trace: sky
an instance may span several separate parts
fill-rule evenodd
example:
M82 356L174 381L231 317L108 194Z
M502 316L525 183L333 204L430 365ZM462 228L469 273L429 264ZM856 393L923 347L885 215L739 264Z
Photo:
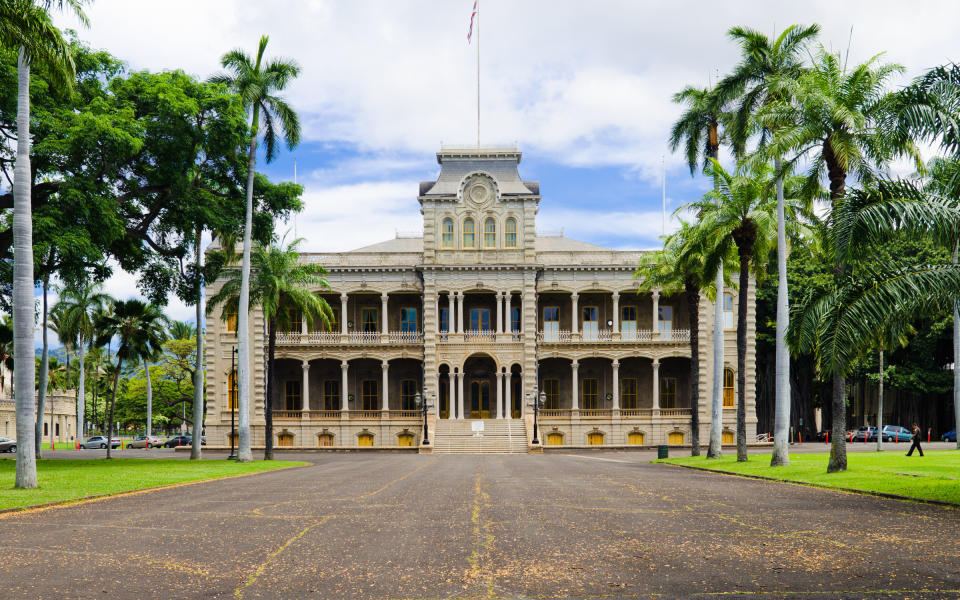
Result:
M661 178L665 172L667 213L701 196L707 187L667 145L668 130L682 110L670 98L686 85L703 87L735 66L740 52L726 34L736 24L772 34L793 23L822 25L820 40L828 49L848 51L851 64L885 52L881 60L903 64L905 72L891 83L901 85L931 67L960 58L956 26L960 19L959 2L823 1L633 1L549 2L542 0L480 0L479 30L468 45L467 33L473 0L275 0L268 2L217 0L163 1L97 0L86 10L92 26L82 30L69 16L56 16L58 26L78 29L81 39L126 61L131 70L183 70L203 79L219 71L220 56L237 47L253 54L261 34L270 35L267 55L294 58L303 70L283 93L304 122L300 146L257 168L275 180L294 180L305 186L304 210L295 221L307 251L344 251L423 229L417 198L418 182L433 179L439 171L435 155L441 146L472 146L477 144L477 46L479 41L480 145L516 145L522 152L521 177L540 181L542 198L536 228L616 249L654 248L664 230ZM118 271L106 284L106 291L121 299L132 296L136 276ZM193 309L172 298L166 312L175 319L192 320Z

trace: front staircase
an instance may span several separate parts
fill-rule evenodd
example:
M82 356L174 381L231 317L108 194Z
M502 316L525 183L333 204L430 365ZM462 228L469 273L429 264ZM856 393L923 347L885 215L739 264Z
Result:
M442 419L437 421L433 437L433 453L488 454L527 453L527 443L524 422L518 419L452 420ZM474 432L472 423L482 422L484 427L482 432Z

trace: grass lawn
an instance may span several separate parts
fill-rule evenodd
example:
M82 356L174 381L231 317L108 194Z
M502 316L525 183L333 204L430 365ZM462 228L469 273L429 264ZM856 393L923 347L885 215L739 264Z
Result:
M770 467L770 454L751 454L747 463L737 463L735 452L730 450L720 459L707 460L704 456L671 458L655 461L692 466L736 474L757 476L830 488L842 488L899 495L911 498L960 504L960 450L927 451L922 459L917 454L908 458L904 452L851 452L847 453L848 467L846 472L826 474L829 454L814 454L798 453L790 455L790 465L785 467Z
M39 487L31 490L14 489L15 469L15 459L0 459L0 509L74 500L89 496L111 494L138 489L206 479L217 478L307 464L302 462L282 461L257 461L249 463L240 463L223 459L194 461L182 459L133 459L115 458L108 461L104 459L82 460L41 460L37 461Z
M75 450L75 442L61 442L57 441L55 449L58 450ZM50 442L43 442L41 446L42 449L50 449Z

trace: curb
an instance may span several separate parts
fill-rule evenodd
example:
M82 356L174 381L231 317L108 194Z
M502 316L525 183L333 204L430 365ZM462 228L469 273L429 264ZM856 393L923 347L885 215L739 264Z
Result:
M252 476L292 469L301 468L313 465L294 465L267 470L247 473L241 473L232 475L160 485L108 493L100 494L30 505L0 509L0 519L19 513L47 510L63 506L88 503L116 497L141 494L149 492L198 484Z
M954 509L960 509L960 503L956 503L938 500L918 498L883 492L864 490L854 488L825 486L813 483L779 479L764 476L748 474L741 474L695 466L654 461L650 461L656 464L660 464L673 467L688 469L722 475L766 481L777 483L796 485L824 490L856 494L917 503L927 504Z

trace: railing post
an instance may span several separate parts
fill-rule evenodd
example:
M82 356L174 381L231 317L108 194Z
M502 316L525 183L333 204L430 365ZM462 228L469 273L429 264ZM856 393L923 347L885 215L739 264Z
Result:
M348 319L348 293L341 293L341 311L340 316L341 324L341 335L347 335L348 331L347 327Z

